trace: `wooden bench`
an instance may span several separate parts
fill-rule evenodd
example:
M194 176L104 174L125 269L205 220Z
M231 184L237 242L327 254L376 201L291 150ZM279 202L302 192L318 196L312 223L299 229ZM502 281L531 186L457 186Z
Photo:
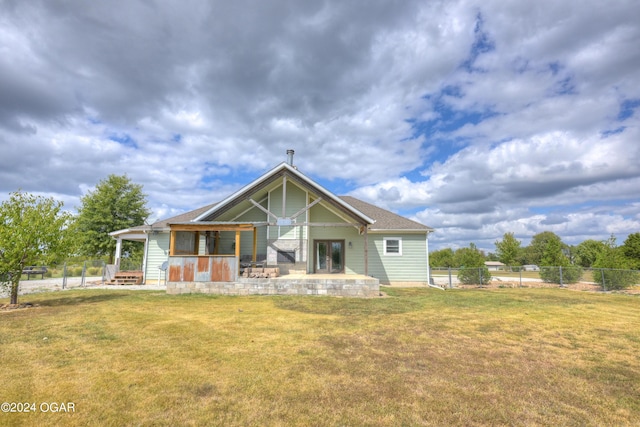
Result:
M122 271L116 273L109 283L115 285L137 285L142 283L143 279L143 271Z
M34 276L40 275L42 280L43 278L44 280L44 275L48 271L46 267L42 266L38 267L39 266L28 266L23 269L22 273L23 275L27 275L28 280L30 280L31 275L36 275Z

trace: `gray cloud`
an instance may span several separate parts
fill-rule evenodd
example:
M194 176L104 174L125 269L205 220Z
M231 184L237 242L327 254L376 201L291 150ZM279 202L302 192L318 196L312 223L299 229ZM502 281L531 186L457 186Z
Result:
M178 3L148 1L81 2L11 1L0 2L0 196L17 189L54 195L76 206L82 193L110 173L125 173L144 186L156 215L172 214L218 200L284 159L287 147L296 149L296 164L306 173L380 205L400 211L419 212L414 218L439 229L433 242L465 245L477 239L488 244L511 229L523 235L548 226L573 236L595 236L592 225L600 224L600 234L637 232L639 212L637 189L640 184L639 114L634 102L640 99L639 6L633 1L591 2L415 1L296 2L284 1L189 1ZM567 221L558 224L550 212L556 212Z

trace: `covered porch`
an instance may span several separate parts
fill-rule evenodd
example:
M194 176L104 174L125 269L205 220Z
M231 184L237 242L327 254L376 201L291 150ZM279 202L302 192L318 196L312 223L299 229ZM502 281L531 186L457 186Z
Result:
M117 241L114 256L114 264L107 264L105 268L105 282L113 284L137 284L144 283L144 273L146 269L148 242L148 235L145 229L138 229L134 230L126 229L110 233L110 236ZM142 265L139 264L132 268L131 262L123 262L123 241L130 241L144 244L144 252L142 260ZM125 257L124 261L129 261Z
M358 274L309 274L305 271L282 270L276 265L267 265L266 260L260 259L259 252L264 249L258 246L258 228L269 223L211 223L170 224L170 246L167 276L167 294L197 293L233 295L313 295L370 297L379 295L379 280L370 276ZM242 233L251 233L251 258L240 256L248 251L242 251ZM242 272L247 268L254 272L256 266L267 274L254 277ZM229 240L229 231L233 236L233 241ZM202 235L206 236L203 249ZM227 237L222 236L222 232L227 232Z
M170 236L167 277L167 283L180 282L233 282L239 278L242 270L245 266L256 265L258 261L258 247L257 228L262 224L246 223L230 223L200 222L191 223L170 224ZM252 233L251 255L246 264L241 261L241 233Z

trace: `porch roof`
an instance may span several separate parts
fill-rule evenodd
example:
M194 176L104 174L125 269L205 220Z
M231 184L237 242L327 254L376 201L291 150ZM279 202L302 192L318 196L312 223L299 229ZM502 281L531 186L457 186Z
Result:
M224 231L247 230L251 230L256 227L269 225L267 222L239 222L207 221L199 221L197 222L184 222L168 223L168 225L172 231Z

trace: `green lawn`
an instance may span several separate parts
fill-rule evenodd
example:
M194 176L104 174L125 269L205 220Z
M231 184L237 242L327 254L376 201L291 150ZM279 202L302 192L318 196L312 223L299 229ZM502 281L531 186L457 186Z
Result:
M0 425L170 425L315 425L580 425L640 425L640 300L635 296L568 291L564 289L443 290L416 288L399 290L386 288L389 298L363 299L320 297L231 297L194 295L172 296L159 292L88 290L47 293L20 297L40 307L0 313L0 402L35 402L36 413L0 413ZM53 413L40 411L41 403L73 403L74 413Z

